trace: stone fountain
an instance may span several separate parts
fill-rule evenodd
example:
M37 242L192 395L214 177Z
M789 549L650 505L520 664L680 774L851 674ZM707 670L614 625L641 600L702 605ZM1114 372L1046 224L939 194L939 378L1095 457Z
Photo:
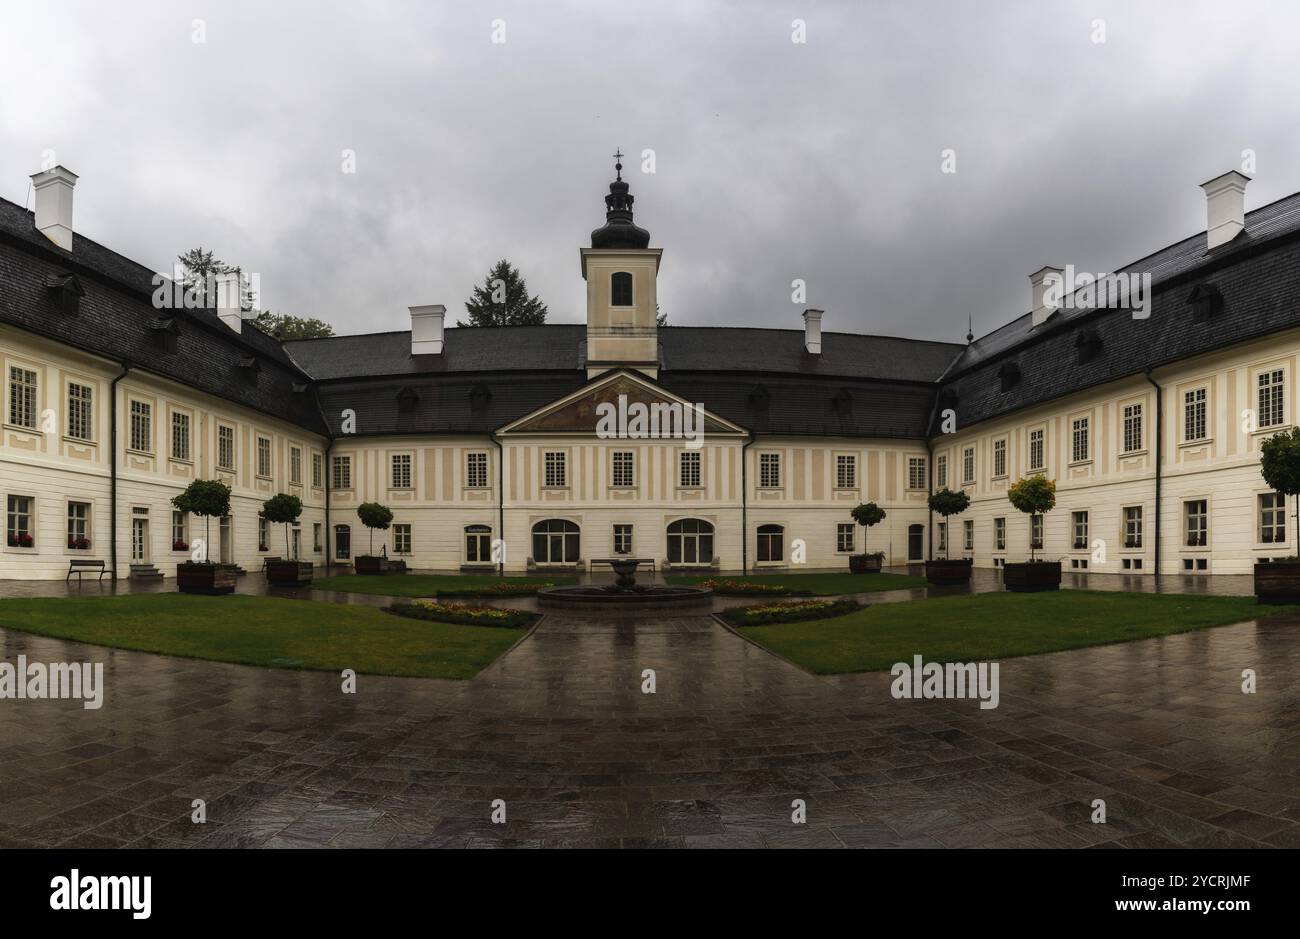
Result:
M705 588L637 583L636 574L640 562L636 559L616 559L610 562L616 580L610 585L579 585L544 588L538 592L538 604L540 608L557 609L642 612L651 610L708 607L711 603L713 593Z

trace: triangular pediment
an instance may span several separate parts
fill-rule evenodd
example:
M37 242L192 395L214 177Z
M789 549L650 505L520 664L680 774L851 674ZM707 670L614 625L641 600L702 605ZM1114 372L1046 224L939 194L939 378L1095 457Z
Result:
M497 432L502 435L537 434L553 434L607 436L612 418L633 437L656 439L677 437L672 428L682 428L681 420L691 420L694 428L701 420L704 435L744 436L748 433L742 428L703 409L687 418L684 413L698 403L690 402L633 373L621 371L601 376L586 386L507 425Z

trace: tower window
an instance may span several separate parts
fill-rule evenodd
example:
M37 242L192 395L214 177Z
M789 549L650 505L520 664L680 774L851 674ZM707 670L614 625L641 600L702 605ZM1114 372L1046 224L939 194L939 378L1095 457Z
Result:
M627 272L614 272L611 277L611 306L633 306L633 279L631 274Z

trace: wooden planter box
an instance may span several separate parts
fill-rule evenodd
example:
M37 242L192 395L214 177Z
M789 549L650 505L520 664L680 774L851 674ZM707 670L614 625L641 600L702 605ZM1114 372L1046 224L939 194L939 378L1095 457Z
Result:
M1004 587L1008 590L1015 592L1038 592L1059 589L1061 580L1061 562L1021 562L1005 564L1003 570Z
M972 559L947 559L945 560L929 560L925 562L925 576L930 583L937 585L949 585L970 582L972 567Z
M179 592L193 594L216 595L233 593L236 585L236 572L234 568L226 565L185 563L177 565L177 583Z
M859 574L872 573L880 573L882 565L882 559L874 555L851 555L849 558L849 564L851 573Z
M357 556L354 561L354 570L356 574L373 575L380 575L389 573L389 562L387 558L382 556Z
M311 583L314 575L314 567L311 562L278 560L266 562L266 575L268 582L274 585L297 586Z
M1254 576L1255 594L1259 603L1300 603L1300 562L1283 561L1258 563L1254 564Z

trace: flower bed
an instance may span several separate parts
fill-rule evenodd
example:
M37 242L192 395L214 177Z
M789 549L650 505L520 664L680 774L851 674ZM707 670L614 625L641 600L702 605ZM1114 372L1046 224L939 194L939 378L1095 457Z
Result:
M406 617L444 623L509 628L519 628L531 622L535 614L522 610L499 608L433 600L415 600L410 602L396 603L384 608L387 612Z
M697 586L712 590L715 594L737 596L811 596L811 591L794 589L786 586L764 584L724 579L710 579L700 582Z
M451 597L456 598L465 598L503 596L526 596L535 594L542 588L554 586L554 582L544 581L532 583L505 583L468 587L450 590L437 590L436 595L441 598Z
M861 608L862 604L854 600L841 598L787 601L722 610L721 615L733 625L742 626L795 622L841 616Z

